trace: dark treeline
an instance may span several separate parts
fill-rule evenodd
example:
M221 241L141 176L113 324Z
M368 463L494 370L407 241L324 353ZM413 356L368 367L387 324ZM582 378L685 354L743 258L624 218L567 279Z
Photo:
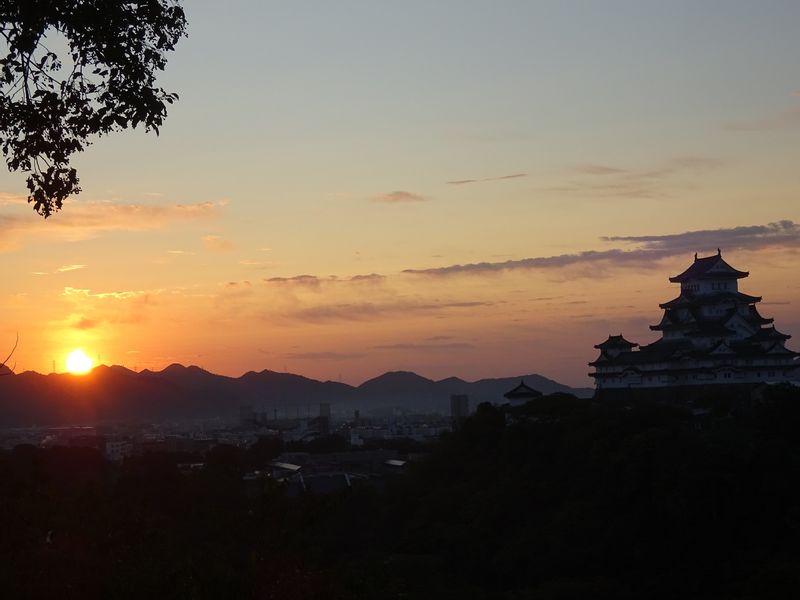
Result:
M774 388L752 406L726 406L723 399L710 399L711 412L700 417L683 408L639 402L626 404L550 396L507 414L485 404L457 432L444 436L426 459L412 464L408 473L376 486L360 485L338 494L287 498L281 486L267 479L259 496L247 493L242 473L263 466L281 450L281 444L267 438L247 451L220 445L204 456L208 468L186 475L176 465L198 457L150 454L113 466L92 449L20 447L0 454L0 584L4 597L225 598L506 598L510 600L592 598L785 598L800 587L800 396L791 388Z

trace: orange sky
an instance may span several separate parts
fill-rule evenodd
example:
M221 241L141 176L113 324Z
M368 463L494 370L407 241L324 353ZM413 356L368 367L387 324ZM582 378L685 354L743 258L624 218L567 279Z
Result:
M797 145L800 128L800 83L796 75L798 7L776 3L773 11L738 3L611 3L617 10L557 3L511 3L501 12L491 3L384 6L356 2L346 10L246 3L231 11L214 2L188 5L190 33L172 57L160 83L181 95L158 138L135 131L99 140L75 161L84 192L45 222L24 203L24 175L0 173L0 249L5 267L0 299L0 352L19 332L18 369L63 371L66 354L78 346L103 363L158 369L176 361L231 375L267 368L356 383L387 370L408 369L430 377L459 376L466 379L537 372L572 385L590 385L586 363L596 357L592 345L618 332L639 343L656 339L647 326L660 320L658 305L678 293L666 279L687 267L695 251L708 255L721 245L726 261L751 273L741 289L765 298L761 309L784 332L800 336L800 280Z

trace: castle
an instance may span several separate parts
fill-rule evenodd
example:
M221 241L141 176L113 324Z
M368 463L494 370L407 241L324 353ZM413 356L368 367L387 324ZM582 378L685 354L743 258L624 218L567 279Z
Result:
M649 329L661 332L662 338L643 347L627 340L621 335L613 335L594 347L600 351L599 358L588 364L596 369L590 374L595 380L597 390L610 389L656 388L718 384L747 384L788 381L800 365L797 359L800 355L785 347L785 343L791 336L781 333L772 325L774 319L761 317L755 305L762 299L738 291L738 282L750 273L737 270L726 262L719 249L717 255L701 258L695 256L693 264L679 275L669 278L670 283L680 283L680 296L659 306L665 311L661 321Z

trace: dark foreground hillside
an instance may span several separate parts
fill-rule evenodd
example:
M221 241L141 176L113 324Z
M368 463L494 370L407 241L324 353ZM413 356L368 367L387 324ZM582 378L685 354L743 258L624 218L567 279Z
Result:
M700 418L683 409L647 404L605 404L553 395L506 416L486 404L458 432L441 439L427 459L381 488L361 486L334 495L288 498L278 485L267 485L258 499L246 494L241 474L271 459L277 447L268 440L245 452L221 445L207 455L207 470L182 476L175 465L192 456L148 455L111 466L91 450L21 448L0 454L0 584L4 597L225 598L473 598L539 599L604 598L793 598L800 582L800 395L793 389L772 389L755 406L726 406L724 398L708 400L711 411Z

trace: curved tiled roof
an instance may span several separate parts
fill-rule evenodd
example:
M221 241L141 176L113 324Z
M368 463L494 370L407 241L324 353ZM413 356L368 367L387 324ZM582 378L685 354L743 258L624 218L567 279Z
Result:
M594 346L594 348L602 350L609 349L630 349L638 346L639 344L626 340L621 334L616 336L609 335L608 339L600 344Z
M683 291L679 296L665 303L660 304L659 307L664 309L680 307L699 306L714 304L727 300L732 300L736 302L751 304L761 302L762 296L753 296L736 291L725 291L711 294L691 294Z
M537 398L542 396L542 393L526 385L523 380L517 387L504 394L504 397L508 399L531 398Z
M721 252L718 251L718 254L702 258L696 258L693 264L683 272L676 276L668 278L670 282L679 283L686 281L708 279L738 279L747 277L750 273L737 270L722 259Z

